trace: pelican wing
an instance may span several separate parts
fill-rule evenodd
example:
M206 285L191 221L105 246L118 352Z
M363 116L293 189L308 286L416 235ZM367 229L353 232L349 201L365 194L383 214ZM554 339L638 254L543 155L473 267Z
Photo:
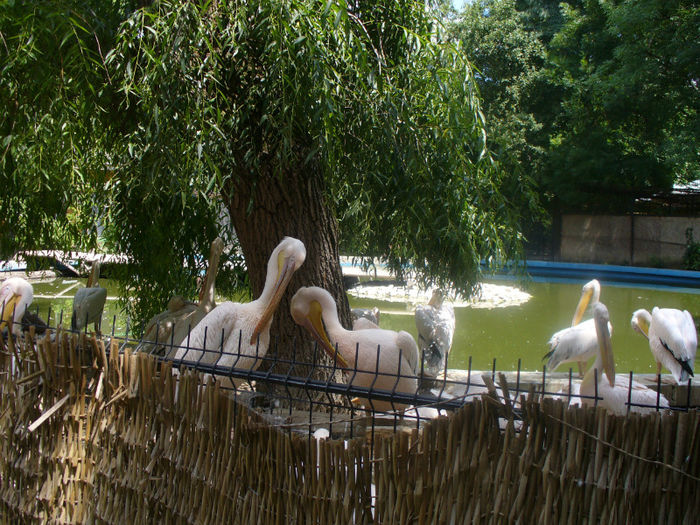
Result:
M401 352L402 356L406 361L410 368L412 374L416 374L419 367L419 349L414 339L411 334L405 331L401 331L397 333L396 342Z
M72 329L80 330L88 324L96 322L99 324L102 316L107 296L107 291L104 287L94 287L82 288L77 291L74 297L73 304L73 310L71 322Z
M674 376L678 382L686 382L689 376L693 376L695 356L697 347L697 336L692 318L688 312L675 309L668 309L654 308L652 312L652 322L650 326L650 344L657 361L663 364Z
M212 310L183 338L175 355L176 360L183 359L196 362L211 363L215 362L221 354L233 330L240 313L241 304L228 301L219 305Z
M436 321L436 311L431 305L417 305L415 312L415 320L420 346L425 347L429 345L433 338L433 332Z
M550 371L555 370L559 365L566 362L581 361L586 361L596 356L598 345L597 336L593 318L572 327L568 327L553 334L547 344L550 350L544 357L548 358L547 367ZM612 333L612 325L608 323L609 332Z
M611 387L607 380L598 380L598 405L604 407L610 412L616 415L626 415L628 411L628 398L630 402L629 411L637 413L651 413L656 411L657 401L657 392L633 380L630 391L629 376L619 373L615 378L615 387ZM662 393L658 397L658 405L661 410L669 407L669 402ZM582 385L581 394L585 396L594 396L594 388L586 388ZM585 405L593 406L595 400L584 397L583 401Z
M415 319L419 342L420 347L424 349L428 347L435 342L443 355L447 354L451 348L455 327L455 318L454 309L451 304L444 303L440 308L436 308L430 305L417 305L415 313Z

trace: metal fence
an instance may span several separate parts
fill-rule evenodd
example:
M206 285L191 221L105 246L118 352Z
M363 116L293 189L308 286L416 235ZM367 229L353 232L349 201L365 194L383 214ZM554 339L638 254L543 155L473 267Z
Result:
M296 342L283 343L273 340L267 352L253 355L233 354L234 366L221 366L218 362L223 353L223 347L216 349L184 347L185 353L181 360L173 357L180 348L174 341L145 340L141 334L116 334L116 317L104 338L107 356L112 348L118 348L120 354L146 349L161 364L167 363L176 371L190 370L205 374L205 379L230 396L276 421L286 421L287 428L311 434L320 428L326 428L331 435L353 438L358 427L362 433L368 427L373 431L376 424L418 428L428 420L453 412L465 404L485 396L504 407L515 421L524 419L521 408L526 397L536 401L545 398L561 399L566 405L588 404L596 406L601 399L598 395L598 375L594 376L594 395L583 395L578 392L578 382L572 372L551 374L545 368L537 372L521 370L520 361L515 371L498 371L495 358L491 370L473 370L470 357L467 370L456 371L449 369L449 355L443 372L438 378L426 378L421 368L415 375L402 374L400 369L389 371L379 369L380 346L376 350L375 368L361 369L356 362L346 369L322 359L323 352L315 345L310 359L302 359L295 348ZM643 404L632 399L634 373L629 372L626 411L658 412L687 411L695 407L692 380L675 396L670 407L662 405L662 376L656 376L656 396ZM63 313L53 314L47 311L47 322L58 321L54 329L24 321L23 330L46 331L55 338L57 333L80 335L62 327ZM410 391L398 387L400 379L413 379L419 387ZM280 358L279 344L291 344L290 358ZM389 377L394 388L384 389L376 386L378 379ZM237 368L238 359L255 360L251 367ZM371 381L363 386L357 384L357 376L372 377ZM196 359L189 358L190 351L199 355ZM81 335L90 335L86 326Z
M33 325L18 342L5 337L0 344L0 514L4 522L111 523L490 523L619 523L686 522L700 512L700 428L698 411L683 408L644 416L615 417L600 410L567 407L550 398L548 374L538 374L535 382L525 372L465 371L466 378L443 378L427 388L405 392L350 385L353 371L344 371L345 382L331 377L338 369L314 357L308 365L326 377L294 374L302 365L295 360L281 361L272 347L257 370L231 369L133 352L140 339L112 334L103 338L87 332L77 333L58 326L37 337ZM390 404L390 410L357 409L351 401L356 396ZM447 415L436 419L421 414L421 408ZM261 396L264 385L275 387L273 395Z

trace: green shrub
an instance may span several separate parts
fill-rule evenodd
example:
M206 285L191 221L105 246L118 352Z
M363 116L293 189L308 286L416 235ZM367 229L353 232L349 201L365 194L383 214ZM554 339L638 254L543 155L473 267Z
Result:
M693 239L693 228L687 228L685 233L686 235L686 250L683 259L684 268L690 270L700 270L700 242L695 242Z

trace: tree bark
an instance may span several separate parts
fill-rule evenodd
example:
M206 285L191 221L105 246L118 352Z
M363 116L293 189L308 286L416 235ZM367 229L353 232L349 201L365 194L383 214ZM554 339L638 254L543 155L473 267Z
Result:
M326 201L323 178L314 167L308 165L278 177L270 170L253 183L249 178L233 177L224 189L230 215L247 264L253 297L258 297L264 286L269 255L284 236L295 237L304 243L307 253L305 261L293 277L273 319L268 356L276 356L283 360L294 358L298 362L323 362L329 365L330 359L321 351L316 349L309 334L295 323L290 314L290 300L301 286L319 286L329 291L337 302L341 321L348 329L351 324L350 308L343 285L338 248L338 226L335 216ZM286 366L276 362L274 372L287 373ZM308 374L308 370L295 365L294 375ZM271 362L261 368L272 366ZM316 377L325 375L317 372Z

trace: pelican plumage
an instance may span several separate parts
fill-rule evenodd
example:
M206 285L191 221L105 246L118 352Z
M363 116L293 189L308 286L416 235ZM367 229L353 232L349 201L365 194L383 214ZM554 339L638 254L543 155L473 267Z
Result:
M431 298L426 305L416 305L415 316L415 323L417 328L419 349L423 362L423 374L434 378L444 370L452 343L455 329L455 315L453 306L445 300L445 293L440 289L435 289L432 293Z
M6 328L18 338L21 333L21 320L26 312L33 299L33 288L31 284L23 278L17 277L5 279L0 286L0 332Z
M270 338L270 327L274 313L294 273L304 262L306 255L304 244L295 238L285 237L273 251L268 261L266 281L261 295L255 300L244 304L227 301L217 306L207 314L191 332L181 340L174 358L190 362L256 370L267 351Z
M99 333L103 311L107 296L107 290L99 285L100 262L96 261L93 263L86 287L77 290L73 300L73 305L71 321L71 329L77 331L81 330L91 323L94 323L95 332Z
M350 375L351 384L362 387L415 394L417 387L418 348L412 336L406 331L397 332L380 328L357 330L347 330L341 324L338 316L336 302L327 290L317 287L301 287L291 299L290 309L291 314L296 323L307 329L323 350ZM373 401L363 400L365 407L385 411L397 408L405 408L404 404L393 404L387 401Z
M216 306L215 299L215 283L218 272L220 258L223 252L224 246L223 240L218 237L211 243L207 270L201 290L199 303L188 301L180 295L173 296L169 301L166 310L154 316L148 323L144 331L142 342L138 345L137 351L162 354L165 348L169 349L168 356L173 357L178 349L174 345L183 340L192 329Z
M553 334L548 342L549 352L543 357L547 360L547 369L554 371L561 363L577 361L579 369L579 375L583 376L584 369L587 362L597 354L597 336L593 319L580 323L587 308L593 308L599 303L600 295L600 282L594 278L583 286L581 295L573 317L571 327L563 329ZM612 324L607 328L612 334Z
M628 412L649 413L656 411L657 399L659 408L668 408L669 404L666 398L655 391L635 381L630 384L629 377L622 375L616 376L610 333L608 329L609 323L609 313L604 303L599 303L594 306L594 322L598 340L598 347L596 359L593 366L586 373L580 385L580 392L583 404L591 406L596 404L605 408L610 412L617 415L624 415ZM596 388L598 400L590 398L596 395ZM606 377L602 376L603 371ZM628 408L628 399L630 404Z
M657 364L657 373L661 373L662 364L669 370L678 384L687 383L689 376L694 377L694 365L697 348L697 333L691 314L686 310L654 307L651 314L645 309L636 310L633 314L631 321L632 327L646 337Z

